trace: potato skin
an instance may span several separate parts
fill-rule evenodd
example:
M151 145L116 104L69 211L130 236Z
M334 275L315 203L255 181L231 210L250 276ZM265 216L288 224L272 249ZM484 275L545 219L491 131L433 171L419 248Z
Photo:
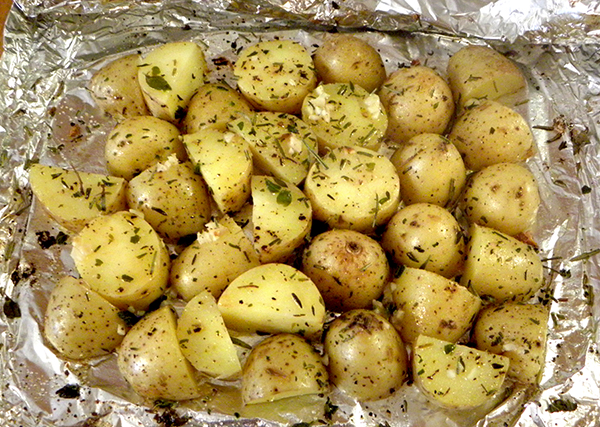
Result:
M346 311L357 308L370 308L372 301L376 299L381 295L390 275L390 268L384 251L377 241L361 233L351 230L336 229L324 232L315 237L303 254L302 263L302 270L317 285L328 309L334 311Z
M352 35L332 35L321 46L316 49L313 59L317 73L324 83L352 83L360 86L370 92L374 91L382 84L386 77L386 71L381 57L377 51L365 41Z
M402 143L421 133L435 133L442 134L446 130L454 112L454 103L451 90L445 80L434 70L425 66L416 66L408 68L401 68L390 75L383 83L378 92L381 100L385 107L388 114L388 123L387 136L395 142Z
M514 236L529 230L534 223L539 206L541 202L537 184L533 175L529 170L519 164L507 163L501 163L486 167L471 176L464 193L461 206L463 211L470 222L496 229L504 233Z
M407 372L407 355L403 342L395 329L385 318L374 312L362 309L347 311L332 322L329 326L324 339L324 346L325 352L329 359L329 372L331 381L340 389L352 397L362 401L382 399L389 396L402 385L406 378Z

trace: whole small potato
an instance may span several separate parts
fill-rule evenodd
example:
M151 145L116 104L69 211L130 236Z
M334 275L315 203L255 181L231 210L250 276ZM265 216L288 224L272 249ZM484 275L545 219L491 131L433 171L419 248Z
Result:
M177 127L171 123L151 116L140 116L127 119L116 125L108 135L105 146L105 158L107 168L110 174L130 180L136 175L154 164L167 159L171 155L175 153L180 160L185 160L187 156L184 146L180 139L180 133Z
M333 311L345 311L357 308L369 308L372 302L380 296L389 278L389 265L384 251L377 241L361 233L351 230L336 229L324 232L316 236L304 252L302 260L302 271L311 278L321 292L327 308Z
M331 381L340 389L352 397L362 401L382 399L389 396L402 385L406 378L407 372L407 355L403 342L394 327L383 317L369 310L358 309L346 312L332 322L325 336L324 343L325 352L329 359L329 373Z
M443 136L438 134L427 133L415 136L406 143L401 145L392 155L391 160L398 172L400 178L401 196L405 204L420 203L432 203L444 207L450 204L459 197L466 183L466 170L461 155L453 144Z
M437 205L424 203L415 203L404 208L397 212L388 223L381 242L384 249L389 252L395 261L405 266L424 269L441 275L448 278L452 278L459 274L463 266L464 261L465 245L463 232L457 221L449 211Z
M401 68L390 75L383 83L378 92L381 100L388 114L388 123L387 136L395 142L404 143L414 136L423 133L435 133L440 134L444 133L453 115L455 106L450 87L442 77L434 70L425 66L416 66L408 68Z
M370 92L378 88L386 78L386 71L381 57L375 49L365 41L355 36L349 35L332 35L315 51L313 58L317 73L324 83L351 83L356 84Z
M526 231L533 225L540 203L540 197L537 184L533 175L530 171L521 165L510 163L501 163L486 167L473 175L468 182L462 201L462 208L469 221L492 228L513 236Z

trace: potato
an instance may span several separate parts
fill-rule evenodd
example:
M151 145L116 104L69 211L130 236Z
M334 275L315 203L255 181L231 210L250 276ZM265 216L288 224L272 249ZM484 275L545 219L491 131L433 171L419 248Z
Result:
M424 203L415 203L401 209L394 215L387 225L382 237L381 244L397 263L410 267L425 269L448 278L454 277L462 271L465 248L462 228L449 211L437 205Z
M376 49L360 38L350 35L337 34L329 37L315 50L313 58L317 73L324 83L352 83L360 86L369 92L376 90L386 78L386 71L381 57Z
M423 335L419 335L413 347L412 365L414 379L419 388L434 402L444 407L457 410L464 410L476 408L490 401L502 388L511 361L506 357L474 349L466 346L452 343Z
M252 155L247 143L240 137L230 132L207 127L193 134L183 135L183 141L191 161L194 165L195 171L200 173L204 179L217 206L222 213L229 213L237 211L246 203L250 196L250 190L251 178L253 170Z
M201 176L195 173L192 165L188 162L180 163L176 157L172 156L166 161L155 165L147 169L130 181L127 190L127 200L130 207L143 213L144 217L164 239L174 241L180 238L200 231L211 218L211 201L208 188Z
M322 153L329 149L344 146L355 146L362 147L377 151L380 147L388 125L387 114L377 94L370 93L361 87L350 83L333 83L319 86L305 97L302 106L302 119L311 126L317 135L319 143L319 148Z
M62 226L71 231L79 231L90 220L102 214L109 214L126 208L126 202L125 193L126 183L122 178L83 172L38 164L33 164L29 169L29 181L33 193L52 218Z
M238 276L224 291L218 301L218 305L228 328L242 332L285 333L295 333L308 337L313 337L321 331L325 317L325 307L321 296L315 284L302 272L286 264L270 263L253 268Z
M499 100L522 91L526 86L525 78L518 66L505 56L489 47L481 46L466 46L451 56L448 62L447 71L450 86L455 100L461 109L466 105L483 100Z
M304 97L316 87L317 81L312 58L306 49L299 43L289 40L274 40L260 42L241 51L234 65L234 75L237 79L238 88L247 99L256 107L260 109L294 114L299 113Z
M167 285L170 262L168 250L160 237L142 217L134 213L121 211L110 215L98 217L91 221L73 238L71 256L81 277L91 288L120 309L124 310L130 307L136 310L146 310L151 302L163 294Z
M290 183L271 177L254 175L252 179L252 193L253 207L252 216L254 247L257 252L262 263L283 261L289 258L297 248L301 246L311 229L312 221L312 215L311 204L299 188Z
M428 67L419 65L408 68L401 68L390 75L383 83L378 92L381 100L387 112L388 118L387 136L395 142L402 143L419 134L426 133L432 133L443 134L447 128L454 113L454 103L451 90L445 80L434 70Z
M253 154L254 164L258 169L283 180L288 181L295 185L299 185L305 178L312 163L313 157L317 150L317 137L311 128L302 120L290 114L269 112L258 112L253 115L240 118L229 123L228 129L238 134L247 141Z
M191 99L188 106L188 110L183 122L183 126L186 134L194 133L206 127L221 130L225 130L228 122L243 116L248 116L252 114L253 108L243 96L224 82L208 83L201 86Z
M331 381L340 389L348 395L361 401L382 399L389 396L403 384L407 376L407 354L403 343L393 326L383 317L371 311L360 309L347 311L333 321L327 330L324 340L324 349L329 361L329 373Z
M141 57L137 54L131 54L114 60L104 66L94 74L90 80L88 88L97 105L106 113L119 121L129 117L149 115L150 114L145 102L138 80L138 67L141 62Z
M173 42L160 45L145 55L138 71L138 79L147 105L153 116L172 122L179 122L184 118L189 101L194 94L204 83L204 77L207 71L207 66L202 48L193 42Z
M467 168L476 171L497 163L521 163L534 154L534 140L530 129L524 118L517 112L495 101L486 101L481 104L465 112L454 124L448 136L450 140L457 148L461 154Z
M311 167L304 186L305 193L312 203L314 219L326 222L331 228L347 228L362 232L371 232L377 227L386 223L396 211L400 198L400 187L399 180L395 167L388 158L368 149L347 147L340 147L332 150Z
M473 224L468 231L470 235L468 245L464 271L460 281L462 285L470 288L485 301L523 301L530 297L543 286L543 265L538 255L533 247L512 237L493 229Z
M214 297L209 291L202 291L187 303L177 323L177 336L182 353L195 369L212 377L225 379L234 377L241 373L241 366L236 349L230 337Z
M198 234L198 238L190 246L186 247L172 263L170 271L170 284L183 299L188 301L206 289L217 299L230 282L242 273L260 264L252 243L233 219L226 216L206 225L206 230Z
M501 163L488 166L471 176L462 199L462 209L468 221L492 228L513 236L530 230L535 221L538 209L541 201L537 184L533 175L530 171L521 165L509 163Z
M129 180L147 168L159 162L164 161L174 153L182 161L186 159L185 149L180 139L180 133L177 127L166 121L149 116L141 116L129 118L118 124L108 135L105 146L105 158L107 168L110 174Z
M451 280L437 274L425 270L406 267L393 280L391 284L391 296L394 310L391 322L399 331L404 342L413 343L420 334L452 342L456 342L470 329L481 306L481 300L466 288Z
M325 394L329 389L328 374L319 354L306 340L297 335L284 333L275 335L267 338L253 348L244 365L241 386L242 399L245 404L254 404L310 394Z
M452 205L454 201L458 199L466 183L466 169L460 153L450 141L441 135L437 134L425 133L413 137L397 149L390 159L398 171L403 202L408 205L414 203L431 203L444 207Z
M547 307L538 304L506 303L498 306L491 306L484 309L479 315L474 327L473 334L477 348L507 357L511 360L508 376L521 383L534 384L538 383L545 360L549 313Z
M390 267L385 253L377 241L363 234L352 230L337 229L327 231L316 236L303 253L302 262L302 271L314 282L321 293L328 309L334 311L345 311L357 308L370 308L373 301L381 295L390 275Z
M50 295L44 318L44 335L61 356L71 359L79 360L108 354L120 344L125 334L127 327L125 323L119 316L119 310L95 292L88 288L83 280L65 276L59 280Z
M118 350L118 366L122 375L137 393L147 399L185 400L198 397L201 393L194 371L190 364L182 354L177 337L176 328L177 317L171 306L164 306L159 309L148 314L132 327L125 337Z

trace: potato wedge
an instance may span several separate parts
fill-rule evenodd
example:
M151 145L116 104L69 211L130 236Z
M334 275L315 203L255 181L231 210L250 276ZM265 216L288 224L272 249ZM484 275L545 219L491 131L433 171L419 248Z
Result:
M167 286L170 262L169 253L163 241L150 225L138 214L124 211L98 217L87 224L73 239L71 256L80 275L90 287L120 309L125 310L131 307L136 310L146 310L151 302L163 294Z
M80 360L108 354L120 344L127 330L127 325L119 316L119 310L107 301L97 293L88 288L84 281L70 276L65 276L59 280L50 295L44 318L44 335L61 356L71 359Z
M153 116L172 122L179 122L185 117L188 104L193 95L204 83L204 79L207 69L204 53L200 46L192 42L173 42L158 46L144 56L138 71L138 79L147 105Z
M256 267L244 273L235 279L224 291L218 301L218 305L227 326L234 330L244 332L289 333L294 333L308 337L313 337L321 331L325 317L325 306L318 289L310 279L300 271L285 264L271 263Z
M185 358L180 349L176 331L177 318L173 308L169 306L165 306L148 314L132 327L123 340L118 350L118 366L122 375L137 393L147 399L185 400L194 398L199 396L201 392L196 379L196 374L190 364Z
M88 222L99 215L112 213L126 208L126 201L125 194L126 182L122 178L83 172L38 164L32 164L29 170L29 181L33 193L52 218L67 230L78 232Z
M461 410L472 409L480 406L491 400L495 394L501 391L510 363L510 358L494 354L430 337L421 334L414 344L412 357L413 375L415 382L424 393L434 402L446 408Z

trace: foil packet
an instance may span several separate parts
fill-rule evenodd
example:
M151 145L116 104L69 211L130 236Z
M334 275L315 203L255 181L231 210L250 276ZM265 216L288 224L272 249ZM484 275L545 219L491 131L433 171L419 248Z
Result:
M146 2L17 0L6 23L5 52L0 62L0 174L0 294L3 309L0 315L0 426L109 426L200 425L265 426L287 424L315 425L434 426L596 426L600 421L600 360L598 352L600 228L599 207L600 143L600 20L596 1L491 2L366 0L362 1L150 1ZM211 70L210 81L222 79L232 84L231 65L241 48L259 40L280 37L296 40L313 50L332 31L348 31L372 43L383 56L388 73L416 61L444 72L449 56L467 44L486 44L509 56L522 69L529 83L528 102L517 107L532 126L538 153L527 163L539 183L542 200L534 236L544 260L547 286L537 297L551 307L546 363L539 387L510 386L501 398L480 411L458 414L431 406L414 386L406 385L390 398L361 405L333 392L334 413L309 400L298 400L293 408L282 406L276 411L244 410L228 383L210 383L204 399L175 408L149 406L132 391L118 373L113 355L78 364L59 359L45 343L42 332L44 311L57 276L75 271L69 255L69 238L45 214L30 192L27 174L28 165L36 161L65 167L72 165L89 172L105 172L102 154L104 138L115 123L98 109L85 87L90 76L108 62L126 53L144 52L161 43L189 39L204 46Z

